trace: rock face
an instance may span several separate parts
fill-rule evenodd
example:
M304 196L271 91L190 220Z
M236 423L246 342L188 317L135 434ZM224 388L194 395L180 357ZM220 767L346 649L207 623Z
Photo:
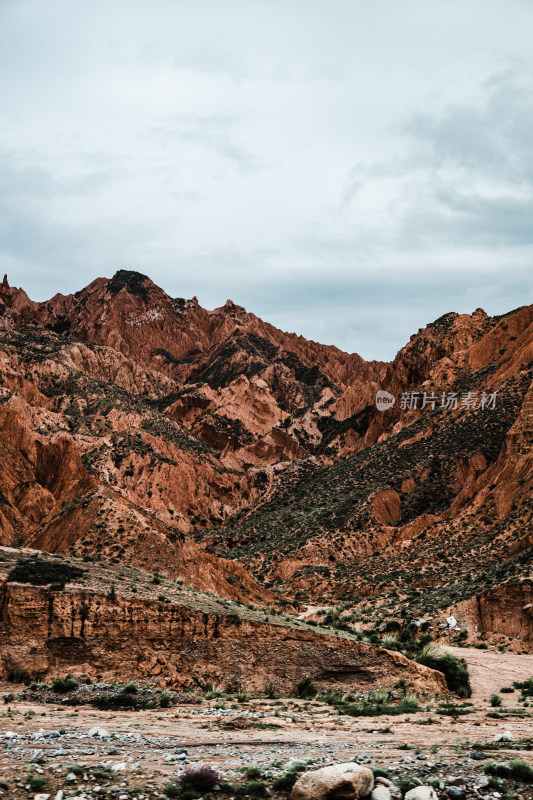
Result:
M492 592L478 624L490 625L523 599L497 589L527 577L533 543L531 528L533 469L533 305L491 319L481 308L470 315L447 314L414 334L390 364L372 362L276 329L231 301L213 310L203 309L196 299L171 298L145 275L121 270L110 279L99 278L74 295L57 295L44 303L35 303L6 279L0 285L0 543L31 546L56 552L169 571L196 586L243 599L271 598L269 586L281 581L284 593L328 598L375 595L407 585L425 592L443 583L448 589L436 598L440 609ZM394 407L380 412L373 401L378 388L395 396ZM520 614L520 639L529 642L527 614Z
M468 630L471 636L480 631L492 634L496 637L502 637L514 639L520 647L533 648L533 580L524 580L518 583L508 583L463 601L451 607L448 612L456 617L461 628Z
M168 686L183 687L194 686L196 681L261 690L270 682L280 691L293 691L304 674L313 679L318 688L392 686L401 678L416 690L443 691L446 686L440 674L413 662L401 655L360 643L226 615L202 612L189 607L128 596L109 597L89 589L74 588L59 592L40 587L7 582L0 563L0 679L14 668L23 669L36 679L48 679L68 674L87 674L95 680L124 681L152 676Z
M295 783L291 795L291 800L328 800L332 797L336 800L353 800L366 797L371 794L374 784L373 773L369 768L361 766L355 763L348 762L310 771L304 772Z

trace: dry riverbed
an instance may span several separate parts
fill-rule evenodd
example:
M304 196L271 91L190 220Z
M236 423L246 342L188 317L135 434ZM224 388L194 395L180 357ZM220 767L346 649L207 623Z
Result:
M217 792L222 798L239 796L239 787L248 780L243 770L254 766L262 772L248 796L267 791L274 796L287 797L291 789L276 789L273 782L296 762L307 762L310 769L349 760L384 770L396 784L432 782L442 798L481 797L533 798L533 785L503 781L501 788L484 774L484 767L491 762L522 760L533 764L533 707L518 706L518 693L503 695L504 704L500 710L490 707L490 690L505 680L493 675L495 653L460 651L460 655L476 661L477 669L472 671L474 705L462 707L470 713L443 715L441 699L423 698L421 712L396 716L357 717L345 715L319 699L304 700L295 698L259 699L218 698L141 711L102 711L85 705L74 707L65 704L61 695L52 704L18 699L22 686L0 685L4 701L0 709L0 788L1 798L30 798L47 793L52 800L60 790L65 798L119 798L123 800L165 797L164 787L178 780L182 770L207 763L217 768L232 786ZM507 666L516 681L533 675L532 658ZM509 731L513 740L494 744L495 735Z

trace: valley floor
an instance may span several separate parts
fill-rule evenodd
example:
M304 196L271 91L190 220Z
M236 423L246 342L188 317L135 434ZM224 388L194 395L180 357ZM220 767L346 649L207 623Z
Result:
M524 760L533 763L533 709L517 705L518 692L503 695L503 708L496 710L489 703L490 694L533 675L533 657L457 648L457 654L468 659L473 686L471 713L450 717L438 712L439 701L428 699L419 713L397 716L360 717L340 716L337 710L321 701L292 698L246 700L228 699L203 700L197 704L134 712L103 712L86 706L75 708L61 703L45 706L6 697L0 711L0 787L4 780L9 788L0 789L1 798L34 798L38 793L27 776L44 780L42 791L53 800L60 789L66 798L163 798L163 787L175 781L183 769L203 763L217 767L231 784L243 783L243 768L258 767L264 772L263 780L273 796L287 797L290 790L276 791L271 783L296 761L313 760L310 769L337 762L354 761L386 770L391 781L441 779L443 798L453 775L469 793L490 797L493 787L487 786L483 768L490 761ZM533 786L522 784L511 797L533 798ZM514 740L494 745L495 734L510 731ZM6 683L0 686L2 695L16 693L18 687ZM487 757L483 761L471 758L473 752L482 750ZM91 728L103 729L89 736Z

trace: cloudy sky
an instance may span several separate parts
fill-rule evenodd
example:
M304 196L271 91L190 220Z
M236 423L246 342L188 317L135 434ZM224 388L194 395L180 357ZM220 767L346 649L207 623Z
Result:
M36 300L77 290L98 276L111 276L119 267L143 271L173 296L197 297L206 308L223 304L228 297L280 327L373 358L390 359L416 329L448 311L469 312L480 306L496 315L533 300L533 3L528 0L327 0L45 0L0 0L0 272Z

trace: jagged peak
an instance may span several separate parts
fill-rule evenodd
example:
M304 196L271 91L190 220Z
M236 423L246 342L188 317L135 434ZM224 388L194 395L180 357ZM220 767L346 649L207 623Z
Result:
M132 270L121 269L116 272L106 285L107 290L114 294L116 294L125 288L131 294L137 295L146 298L148 293L148 289L155 286L149 277L139 272Z
M4 274L2 285L6 288L10 288L9 285L8 281L7 274Z
M236 304L229 298L224 305L214 309L212 313L234 314L235 313L246 313L246 309L242 306Z

